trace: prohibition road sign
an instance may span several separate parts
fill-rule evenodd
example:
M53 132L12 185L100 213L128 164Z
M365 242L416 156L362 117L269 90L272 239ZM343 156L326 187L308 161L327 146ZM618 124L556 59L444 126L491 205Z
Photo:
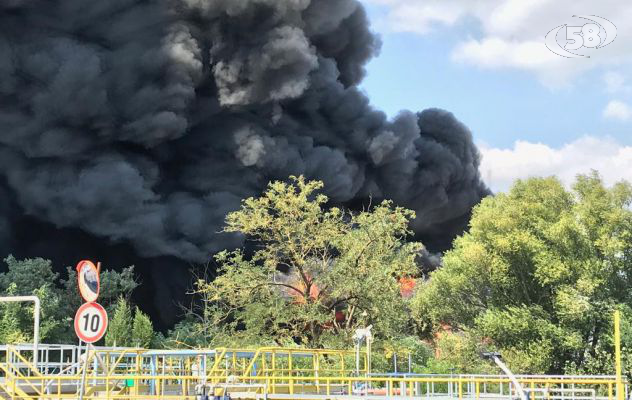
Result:
M74 321L74 326L75 332L79 339L87 343L94 343L101 339L105 334L108 324L108 318L107 313L101 305L97 303L85 303L77 310Z

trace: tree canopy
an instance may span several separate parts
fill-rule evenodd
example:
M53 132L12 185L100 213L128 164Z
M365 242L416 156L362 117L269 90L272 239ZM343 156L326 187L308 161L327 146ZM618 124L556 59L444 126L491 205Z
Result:
M355 329L372 325L377 346L388 358L374 358L376 368L387 370L389 353L411 353L415 372L490 372L496 370L479 359L480 349L499 350L515 373L613 373L612 311L623 311L623 347L632 349L632 187L624 182L607 188L597 173L579 177L569 190L557 178L536 178L517 181L509 192L486 198L473 209L469 230L454 241L453 248L443 256L443 265L423 281L417 260L424 247L413 239L408 227L415 214L386 200L357 213L332 206L322 193L323 183L294 177L288 182L272 182L261 196L245 199L240 209L227 215L225 232L243 235L246 245L241 249L224 251L216 255L217 270L214 279L198 279L195 287L201 303L172 329L167 339L154 332L150 318L129 302L129 295L137 285L131 267L120 272L103 271L100 301L110 310L111 320L105 343L122 346L236 346L279 345L344 348L350 346ZM7 258L8 271L0 274L0 293L11 295L37 294L43 300L42 339L49 342L75 342L70 322L79 303L74 269L69 268L67 281L59 278L48 260ZM31 308L15 304L0 304L0 342L13 343L31 340ZM632 355L624 351L624 361L632 361Z
M371 325L378 337L388 339L402 336L411 331L407 306L400 293L400 279L418 273L415 258L422 247L420 243L407 240L409 235L408 224L414 213L385 201L369 210L353 213L335 207L327 208L328 197L318 192L324 184L299 177L289 183L273 182L261 197L245 199L241 209L228 215L225 231L243 234L247 238L251 252L241 250L221 252L216 258L220 266L217 277L213 282L198 281L198 291L206 296L205 320L206 332L215 332L214 340L219 343L299 344L310 346L348 346L355 328Z
M7 266L7 271L0 274L0 294L4 296L37 295L41 302L40 336L42 341L50 343L76 343L76 337L72 325L75 312L82 302L78 292L76 272L74 268L68 266L68 278L64 279L54 272L51 261L40 258L18 260L10 255L4 261ZM0 343L22 343L31 341L33 334L32 306L18 303L0 303ZM104 269L101 274L101 287L99 302L110 310L118 297L129 298L132 292L138 284L135 279L133 267L128 267L119 272Z
M121 296L119 297L114 306L111 318L105 338L105 342L106 346L133 347L148 348L154 344L156 337L150 318L137 307L132 312L132 308L128 300Z
M611 350L612 315L614 309L622 309L627 320L632 317L632 189L628 183L621 183L607 189L598 175L594 173L587 176L579 176L571 190L567 190L557 178L535 178L516 182L509 192L484 199L473 211L469 232L458 238L443 260L443 267L431 274L430 279L419 288L414 299L413 309L416 320L427 334L445 329L446 324L455 331L478 338L478 342L500 349L511 366L520 372L549 372L578 371L590 364L597 373L610 370L610 361L602 356Z

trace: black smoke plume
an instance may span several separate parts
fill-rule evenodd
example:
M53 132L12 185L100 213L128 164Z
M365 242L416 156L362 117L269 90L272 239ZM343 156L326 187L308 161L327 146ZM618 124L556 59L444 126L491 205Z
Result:
M358 0L5 0L0 2L0 251L29 254L48 247L48 254L60 253L73 260L99 241L109 250L99 250L104 256L153 260L180 260L187 263L205 263L216 250L240 245L241 237L220 233L226 213L239 207L240 199L260 193L269 181L300 174L324 181L326 193L334 203L355 206L372 199L389 198L418 212L412 229L425 241L443 248L464 228L470 208L488 193L478 173L479 157L468 129L447 112L435 109L416 113L404 111L392 120L373 108L358 86L365 73L364 64L379 51L380 41L370 32L365 11ZM161 266L159 280L186 274L186 270Z

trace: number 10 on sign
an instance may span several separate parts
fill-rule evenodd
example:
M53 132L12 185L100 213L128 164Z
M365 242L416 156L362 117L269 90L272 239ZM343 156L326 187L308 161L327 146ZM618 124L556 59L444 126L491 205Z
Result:
M77 335L81 340L87 343L93 343L98 341L104 336L108 323L108 318L105 310L99 303L85 303L77 310L74 321L74 328Z

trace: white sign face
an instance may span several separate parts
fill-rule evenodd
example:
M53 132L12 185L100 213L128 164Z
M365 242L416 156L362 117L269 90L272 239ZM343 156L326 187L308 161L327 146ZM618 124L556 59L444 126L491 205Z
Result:
M85 303L76 312L74 323L74 328L77 335L81 340L87 343L94 343L101 339L105 334L108 324L108 318L107 313L103 307L97 303Z

